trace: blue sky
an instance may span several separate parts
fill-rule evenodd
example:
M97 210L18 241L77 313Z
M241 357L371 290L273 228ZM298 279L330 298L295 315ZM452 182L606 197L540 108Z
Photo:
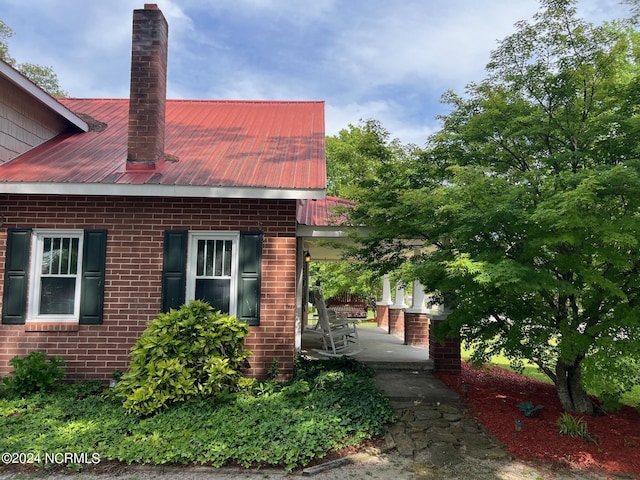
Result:
M427 137L440 127L435 115L447 112L439 97L449 88L461 94L468 83L482 79L489 56L499 40L515 31L514 22L530 18L540 8L537 0L157 0L168 22L170 47L167 97L183 99L241 99L322 100L326 102L326 134L331 135L361 119L376 119L404 143L423 145ZM62 88L73 97L123 98L129 95L129 72L132 10L143 7L144 1L119 0L2 0L0 18L16 33L9 41L10 53L18 61L51 66L57 74ZM579 15L595 23L627 16L629 10L615 0L579 0Z

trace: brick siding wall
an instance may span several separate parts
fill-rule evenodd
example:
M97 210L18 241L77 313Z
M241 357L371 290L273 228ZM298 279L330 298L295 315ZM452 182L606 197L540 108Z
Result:
M34 350L42 350L53 355L60 355L68 362L67 379L109 379L115 369L126 370L130 348L150 320L158 315L160 308L163 239L164 231L171 229L213 231L264 231L260 326L251 326L245 347L255 352L249 359L248 376L263 377L276 358L279 363L281 377L288 377L292 372L295 352L296 224L296 200L267 200L112 197L37 196L1 195L0 202L2 209L2 224L0 228L0 303L2 299L6 248L7 228L108 229L107 243L104 318L103 325L77 325L54 331L35 325L0 325L0 377L12 370L8 362L15 355L25 355Z

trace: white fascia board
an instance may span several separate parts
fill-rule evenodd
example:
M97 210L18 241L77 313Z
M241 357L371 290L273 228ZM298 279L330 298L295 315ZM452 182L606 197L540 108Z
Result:
M130 196L163 197L218 198L282 199L324 199L325 189L286 189L243 187L219 187L184 185L138 184L92 183L75 184L71 183L17 182L7 183L0 182L0 193L23 194L83 195Z
M32 82L25 76L5 62L0 60L0 74L7 78L8 80L43 104L48 108L64 118L82 131L87 132L89 128L88 124L81 119L55 99L39 87Z
M353 227L337 226L332 227L330 226L319 226L297 225L296 232L296 236L306 238L342 238L347 237L349 233L348 230L353 229Z

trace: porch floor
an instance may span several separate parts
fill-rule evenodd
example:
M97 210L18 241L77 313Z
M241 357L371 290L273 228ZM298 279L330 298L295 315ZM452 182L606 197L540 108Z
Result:
M358 335L362 351L351 357L378 370L433 370L433 361L429 357L429 348L425 347L404 345L404 339L398 336L390 334L383 327L357 327ZM328 357L319 353L315 350L323 347L320 335L313 333L302 333L302 353L308 357L320 359Z

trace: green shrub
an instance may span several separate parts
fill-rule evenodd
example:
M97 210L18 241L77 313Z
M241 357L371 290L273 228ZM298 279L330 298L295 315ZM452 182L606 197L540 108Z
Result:
M35 351L23 358L16 356L11 359L9 363L14 367L11 377L4 378L3 381L9 393L19 396L23 396L42 391L50 391L64 377L65 373L64 367L67 363L58 356L48 358L46 353Z
M595 438L589 434L588 425L582 417L577 418L569 413L563 413L557 422L560 434L583 438L588 442L597 443Z
M144 415L153 414L173 403L197 397L209 397L219 393L236 390L243 383L240 369L250 352L244 349L244 340L249 331L248 326L232 317L213 310L208 304L200 301L193 301L175 310L161 314L151 322L132 348L129 371L123 375L114 390L114 394L124 397L124 406L128 411Z
M532 402L528 401L524 402L519 403L519 409L525 416L529 417L533 417L537 415L537 411L543 408L543 405L538 405L534 406Z
M63 384L52 393L40 393L23 398L0 399L0 452L96 452L104 462L121 462L121 467L128 464L179 465L240 465L250 467L280 466L290 470L308 465L334 451L355 446L384 432L386 424L394 420L393 409L378 389L369 367L337 359L324 361L299 361L296 366L299 379L286 382L263 382L251 381L256 388L222 394L211 398L198 398L173 404L152 416L144 417L128 414L117 399L104 395L101 385L95 382Z

